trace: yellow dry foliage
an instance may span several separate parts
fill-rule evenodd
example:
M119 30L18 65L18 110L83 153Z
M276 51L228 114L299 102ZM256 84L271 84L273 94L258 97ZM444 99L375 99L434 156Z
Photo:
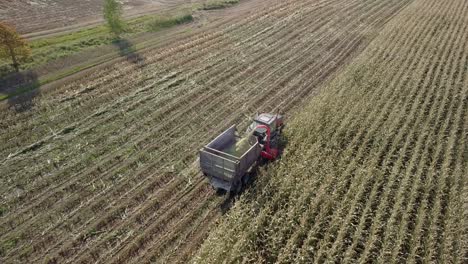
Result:
M0 22L0 58L8 58L12 60L12 65L18 72L20 64L21 63L28 59L31 55L31 50L25 39L18 34L13 26Z

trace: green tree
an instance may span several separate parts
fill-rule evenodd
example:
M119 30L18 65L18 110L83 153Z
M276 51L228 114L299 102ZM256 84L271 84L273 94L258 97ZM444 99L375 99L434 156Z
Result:
M113 33L114 33L117 38L120 38L120 35L126 31L126 25L122 18L122 7L120 3L116 0L105 0L104 7L104 16L108 26Z
M0 58L10 58L12 61L12 65L18 73L20 64L30 58L31 54L31 50L25 39L20 36L16 31L14 27L1 22L0 23Z

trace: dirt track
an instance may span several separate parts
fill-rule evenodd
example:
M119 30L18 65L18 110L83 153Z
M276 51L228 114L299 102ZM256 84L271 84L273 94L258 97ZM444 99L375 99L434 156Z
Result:
M0 20L9 22L16 26L18 31L28 37L34 37L48 35L54 33L77 29L87 26L102 23L102 0L75 1L71 0L60 1L54 0L17 0L13 1L7 0L0 0ZM186 4L201 1L179 0L123 0L124 15L128 17L157 12L163 12Z
M23 110L2 112L0 165L3 173L0 184L2 215L0 222L1 259L5 262L23 261L38 262L46 259L57 263L76 262L183 262L189 258L206 236L211 224L221 215L229 201L215 195L199 173L196 163L197 149L232 123L240 123L242 129L255 111L288 111L314 92L318 86L335 74L370 42L381 27L411 1L381 0L370 3L356 0L298 1L245 1L219 24L203 31L188 34L185 39L138 55L138 62L126 61L96 71L78 80L38 96Z

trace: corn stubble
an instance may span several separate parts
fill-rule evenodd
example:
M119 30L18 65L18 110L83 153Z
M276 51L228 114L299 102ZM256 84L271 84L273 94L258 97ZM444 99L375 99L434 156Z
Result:
M286 152L281 160L260 173L257 183L242 196L204 243L193 261L197 263L245 262L268 263L319 263L330 261L341 263L374 262L383 263L410 262L466 263L468 246L466 198L468 194L466 186L468 171L467 143L468 125L468 19L468 1L458 0L446 2L415 0L387 24L382 32L360 56L316 97L288 124Z
M394 16L414 0L324 0L242 1L237 9L219 21L139 53L142 59L136 62L128 60L97 69L56 89L42 89L27 111L1 111L0 233L0 263L59 263L187 263L220 219L231 219L220 226L229 229L229 236L218 236L227 247L212 248L213 253L228 261L308 261L320 252L321 259L366 260L377 258L408 259L405 255L424 256L421 252L432 247L427 257L461 260L465 243L461 241L460 195L464 186L461 150L466 142L460 138L464 132L466 99L464 72L466 46L460 46L466 36L462 27L445 42L452 16L467 11L459 3L418 2L420 10L432 9L426 20L413 20L412 13ZM342 76L313 103L301 117L291 123L287 152L280 164L272 166L235 208L226 216L221 209L227 197L216 195L199 171L196 162L197 150L233 123L245 128L249 122L245 117L260 111L275 112L279 109L287 113L348 65L389 22L404 29L382 32L388 39L372 47L382 55L373 59L368 53L355 70ZM391 66L376 71L383 60ZM217 261L203 252L204 261ZM430 109L444 99L444 107ZM445 122L434 121L439 115ZM425 234L437 234L433 239Z

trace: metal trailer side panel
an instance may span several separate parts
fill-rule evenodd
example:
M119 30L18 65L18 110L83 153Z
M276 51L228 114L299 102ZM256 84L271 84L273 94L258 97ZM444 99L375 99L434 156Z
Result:
M248 149L241 157L237 157L223 151L224 148L230 144L235 144L236 140L236 130L235 126L231 126L207 145L201 149L199 153L200 157L200 166L202 170L209 178L212 185L216 188L220 188L230 192L236 185L258 159L262 150L260 144L257 142Z
M235 141L235 134L236 130L235 126L231 126L226 130L214 139L200 151L200 165L204 173L211 177L216 177L221 179L225 181L231 182L236 176L238 170L238 166L239 162L237 158L221 151L224 147Z
M202 171L211 177L216 177L230 182L236 178L239 168L239 161L233 161L229 159L219 156L204 149L200 150L200 164Z
M211 148L207 147L204 147L203 149L204 151L221 157L232 161L235 162L239 161L239 158L226 152L225 152Z
M258 142L256 142L240 159L239 170L238 172L239 176L238 177L240 178L246 174L246 173L258 159L262 150Z
M232 126L226 130L212 141L207 145L205 146L216 150L220 150L234 140L235 140L235 135L236 129L234 125Z

